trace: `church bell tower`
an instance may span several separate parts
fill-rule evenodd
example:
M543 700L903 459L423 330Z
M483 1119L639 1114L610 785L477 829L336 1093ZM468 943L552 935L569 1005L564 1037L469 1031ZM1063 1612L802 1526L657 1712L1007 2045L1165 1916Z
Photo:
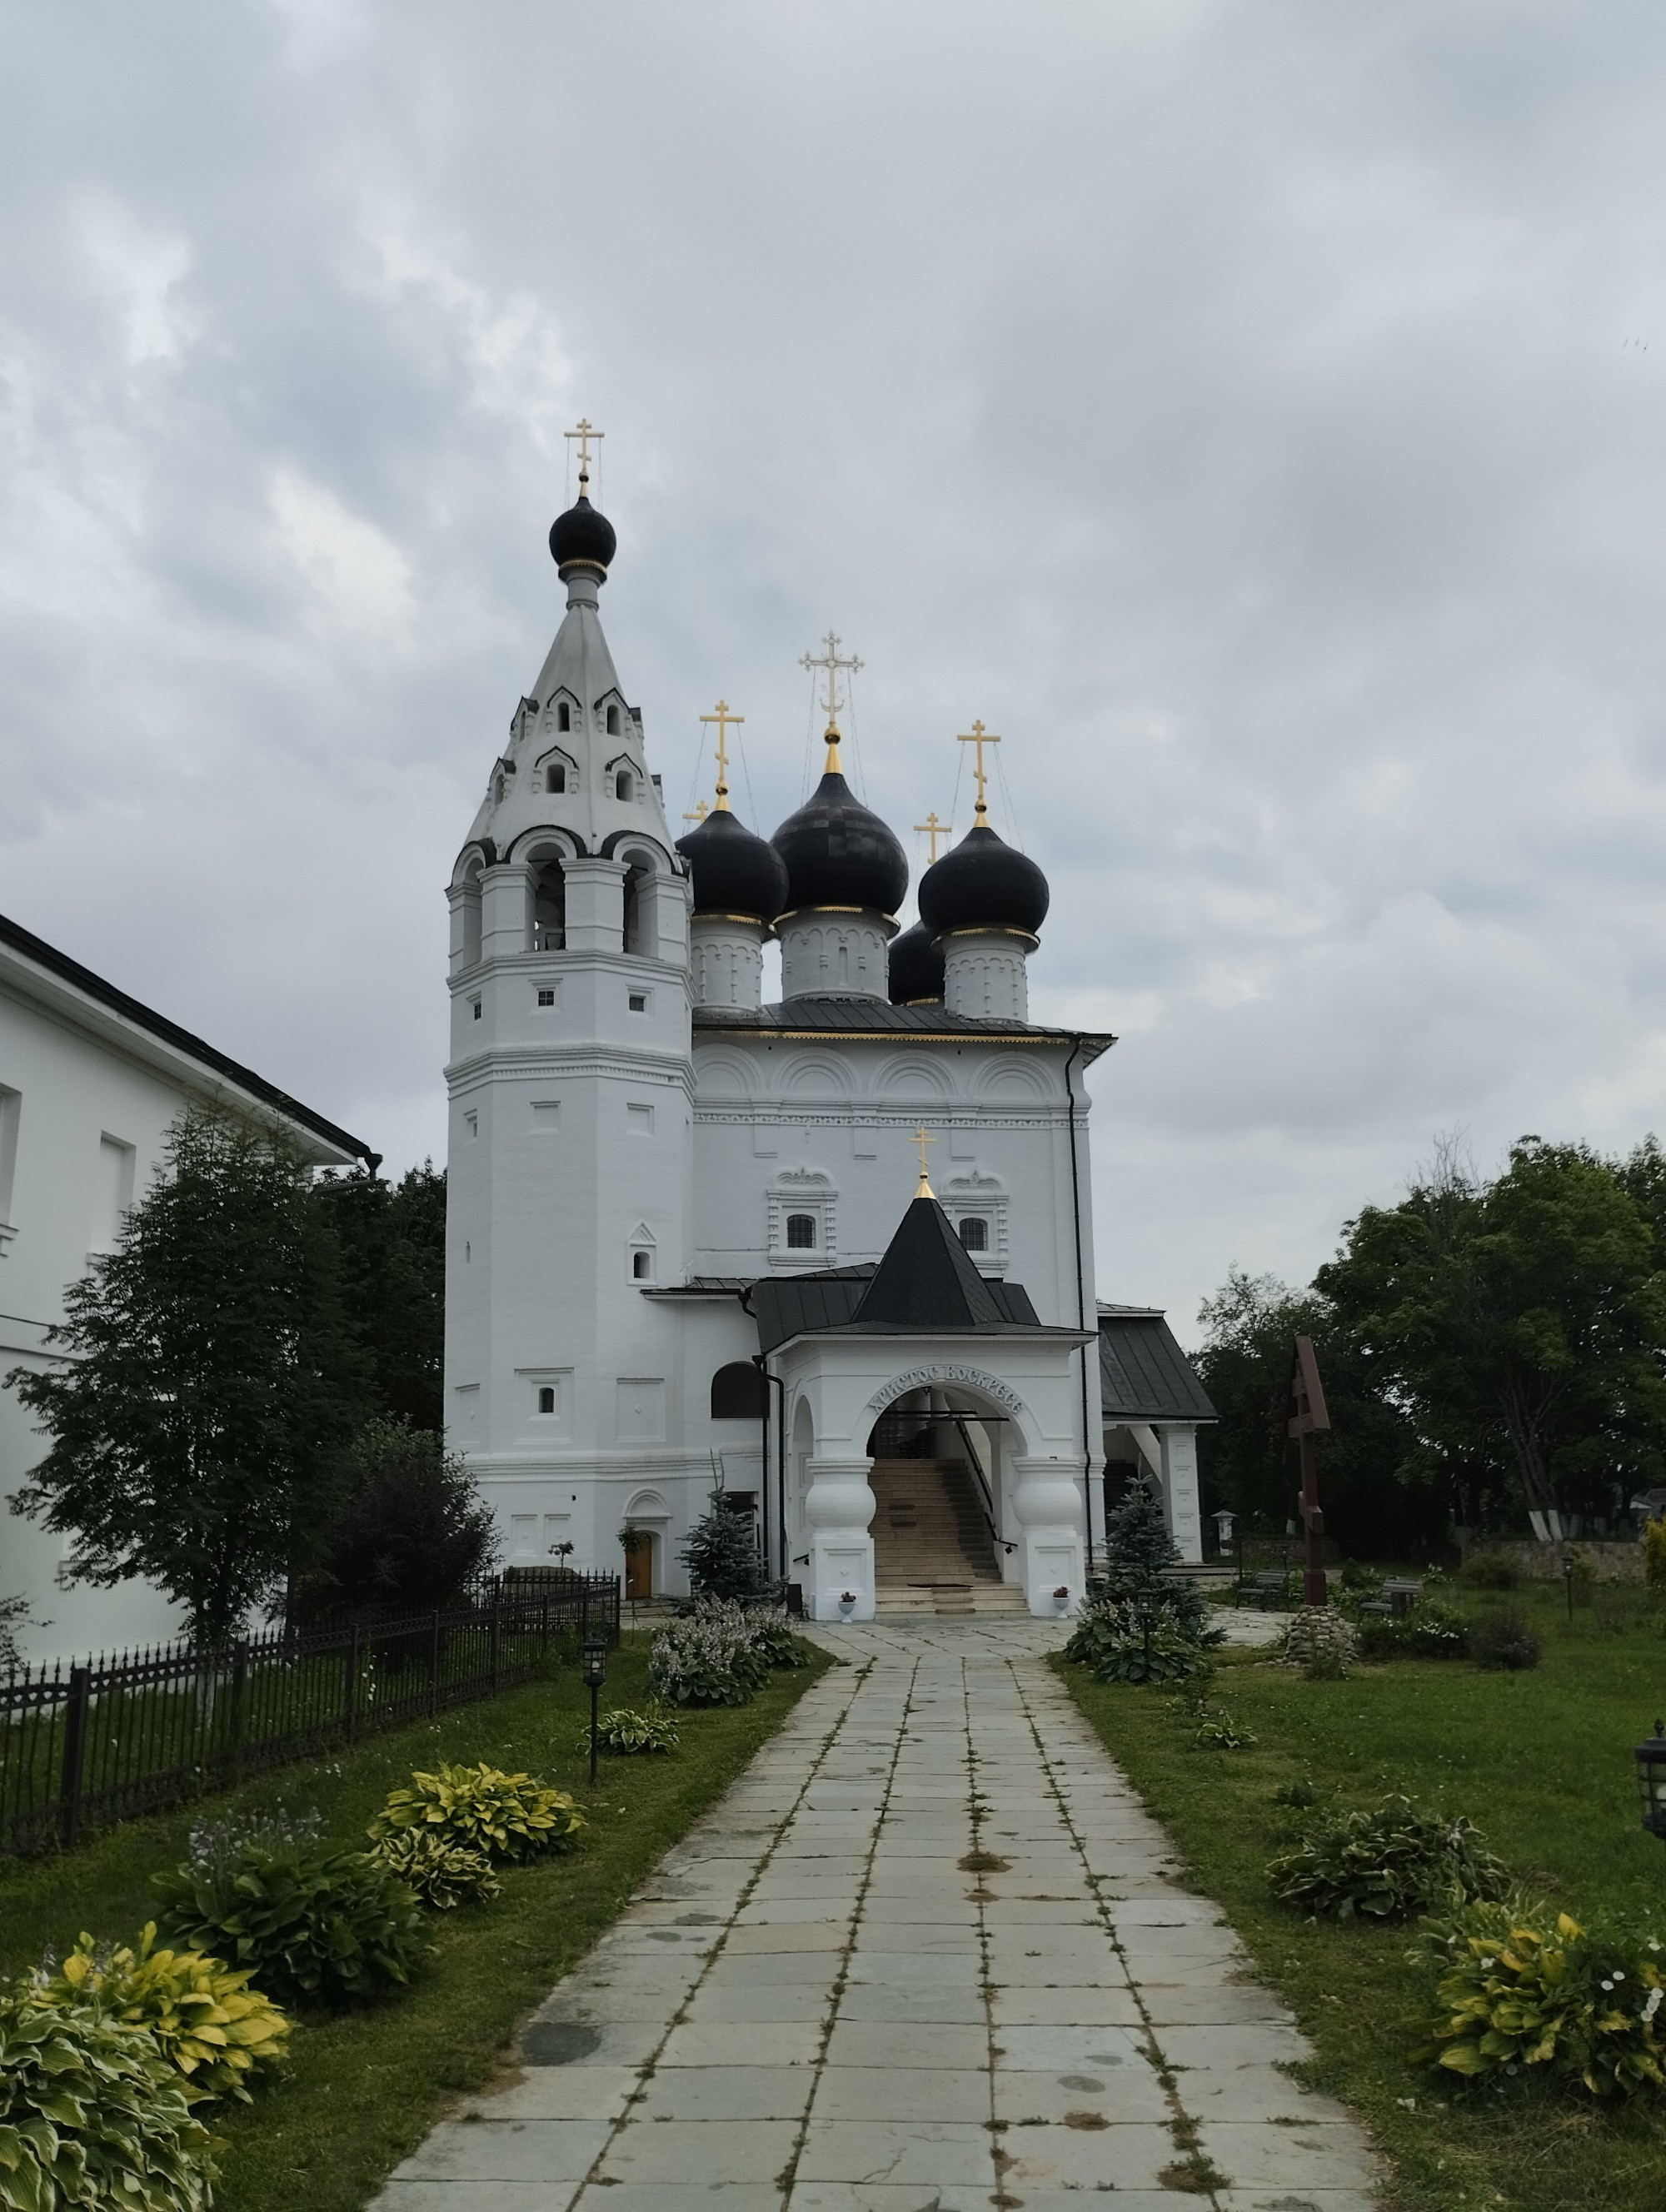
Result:
M567 611L533 687L519 702L452 878L446 1381L448 1443L463 1455L499 1520L505 1564L617 1570L617 1534L635 1484L653 1474L675 1431L676 1370L669 1316L645 1291L684 1279L691 1115L689 884L647 757L640 711L628 703L599 620L599 599L616 553L615 530L588 498L590 449L600 434L581 424L579 496L549 533Z

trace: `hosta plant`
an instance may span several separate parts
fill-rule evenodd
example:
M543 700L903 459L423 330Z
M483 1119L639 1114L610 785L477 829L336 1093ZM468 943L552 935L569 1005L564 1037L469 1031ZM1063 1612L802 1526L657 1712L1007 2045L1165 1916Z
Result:
M466 1902L485 1901L501 1895L502 1886L494 1871L492 1862L484 1852L451 1840L442 1831L423 1827L392 1830L374 1842L372 1855L409 1887L423 1905L435 1911L449 1911Z
M1178 1683L1207 1678L1213 1668L1207 1645L1179 1626L1167 1611L1134 1601L1112 1601L1098 1599L1085 1610L1084 1618L1065 1648L1067 1656L1084 1664L1098 1680L1130 1684Z
M1401 1795L1390 1795L1371 1811L1335 1811L1307 1826L1294 1847L1268 1862L1267 1875L1275 1896L1310 1915L1347 1920L1359 1915L1388 1921L1435 1909L1451 1899L1486 1899L1500 1897L1507 1888L1507 1873L1468 1819L1446 1817Z
M524 1772L508 1773L482 1763L468 1767L443 1764L435 1773L414 1772L409 1786L392 1791L367 1832L374 1841L402 1830L423 1829L498 1862L518 1861L549 1850L566 1848L585 1821L571 1796Z
M1426 1925L1413 1960L1432 1965L1438 1977L1426 2045L1415 2056L1463 2077L1533 2075L1577 2083L1595 2097L1619 2096L1666 2087L1666 2045L1659 2033L1666 1981L1659 1939L1596 1933L1539 1902L1513 1899L1479 1903Z
M142 1930L137 1947L100 1948L86 1932L55 1970L43 1969L29 1978L32 1993L40 2004L71 2010L92 2007L106 2016L149 2032L161 2054L185 2078L195 2096L229 2096L249 2102L247 2084L259 2070L276 2066L283 2057L291 2024L283 2010L251 1984L250 1971L233 1968L198 1949L158 1948L155 1923Z
M1200 1699L1195 1707L1195 1728L1191 1740L1195 1748L1228 1750L1256 1747L1259 1741L1257 1735L1223 1705L1212 1706Z
M597 1741L599 1749L618 1755L669 1753L676 1750L679 1740L677 1724L672 1715L652 1706L641 1710L617 1706L599 1715ZM591 1733L587 1726L576 1739L575 1750L587 1754Z
M47 2002L25 1983L0 1998L0 2205L9 2212L208 2212L215 2171L212 2138L192 2110L190 2091L151 2033L91 2005Z
M374 1856L332 1848L325 1839L303 1838L265 1843L254 1838L152 1878L163 1902L159 1918L164 1932L249 1974L279 2002L337 2002L367 1996L390 1983L404 1984L424 1953L421 1911L410 1890Z

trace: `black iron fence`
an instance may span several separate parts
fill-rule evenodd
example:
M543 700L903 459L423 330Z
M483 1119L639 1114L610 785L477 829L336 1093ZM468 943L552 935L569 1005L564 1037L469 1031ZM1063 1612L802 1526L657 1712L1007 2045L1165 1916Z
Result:
M0 1852L25 1853L73 1844L88 1831L185 1801L257 1772L530 1680L562 1639L619 1638L620 1587L617 1576L507 1577L449 1610L296 1629L277 1627L211 1654L182 1643L0 1677Z

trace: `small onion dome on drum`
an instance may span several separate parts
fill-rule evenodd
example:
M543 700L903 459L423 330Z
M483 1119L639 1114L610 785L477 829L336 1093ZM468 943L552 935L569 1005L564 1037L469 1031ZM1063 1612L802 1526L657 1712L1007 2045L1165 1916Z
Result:
M677 842L677 848L690 864L694 914L724 914L754 919L767 925L784 908L787 892L787 869L773 845L745 828L726 806L710 813L698 827Z
M866 909L891 916L901 902L908 884L908 862L900 842L882 821L857 801L840 772L830 769L806 804L779 827L771 842L787 868L788 886L784 911L826 907Z
M943 956L935 947L933 933L918 921L890 944L888 959L889 995L892 1003L941 1002L945 993L945 963Z
M563 581L572 568L587 569L605 579L617 549L616 532L605 516L592 506L587 495L582 489L575 505L557 517L549 533L550 550Z
M974 929L1008 930L1035 936L1048 912L1050 896L1046 879L1036 862L1008 845L985 824L977 826L925 872L919 887L918 900L922 921L936 937L954 931Z

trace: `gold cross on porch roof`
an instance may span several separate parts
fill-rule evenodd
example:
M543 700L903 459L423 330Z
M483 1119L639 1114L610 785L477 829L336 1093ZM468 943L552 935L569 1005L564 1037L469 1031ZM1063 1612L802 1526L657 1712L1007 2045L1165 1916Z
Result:
M915 1131L915 1140L920 1150L920 1178L915 1198L935 1198L928 1180L926 1155L927 1146L934 1144L937 1140L929 1135L923 1125Z

